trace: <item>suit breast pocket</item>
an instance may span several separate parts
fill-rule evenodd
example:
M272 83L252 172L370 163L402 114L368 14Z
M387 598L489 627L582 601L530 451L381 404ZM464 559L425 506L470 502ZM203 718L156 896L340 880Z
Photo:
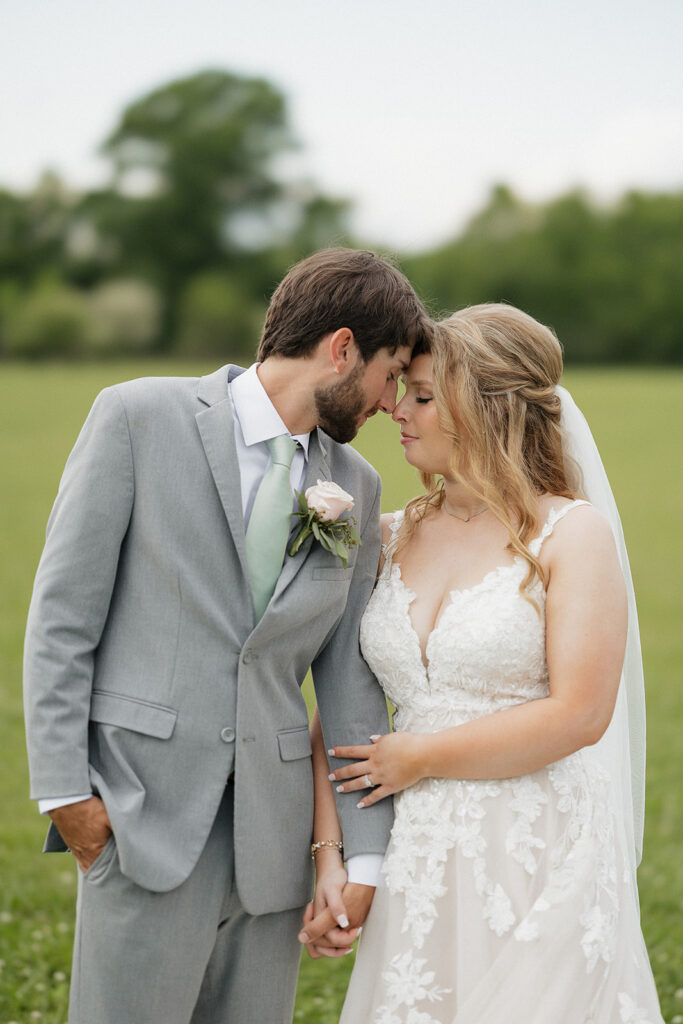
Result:
M319 566L312 569L312 579L319 581L330 581L334 580L343 582L351 580L353 573L353 567L333 566Z

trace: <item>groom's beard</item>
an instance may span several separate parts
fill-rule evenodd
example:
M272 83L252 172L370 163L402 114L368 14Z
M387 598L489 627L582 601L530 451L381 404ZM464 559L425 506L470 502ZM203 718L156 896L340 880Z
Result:
M315 390L314 395L318 416L318 424L331 438L340 443L346 443L352 440L360 429L362 417L366 414L367 399L362 386L365 369L364 363L360 361L346 380L324 387L319 387Z

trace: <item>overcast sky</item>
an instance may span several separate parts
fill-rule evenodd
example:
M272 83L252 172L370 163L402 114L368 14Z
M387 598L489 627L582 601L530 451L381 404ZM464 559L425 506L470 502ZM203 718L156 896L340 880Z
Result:
M209 67L265 76L286 94L292 127L301 144L296 167L326 191L355 201L354 229L367 240L411 251L451 237L483 200L492 183L504 180L529 199L544 198L581 183L606 200L630 186L672 190L683 186L683 0L284 0L0 0L0 185L28 188L43 168L52 167L77 186L102 182L106 167L96 157L97 148L127 103L166 81Z

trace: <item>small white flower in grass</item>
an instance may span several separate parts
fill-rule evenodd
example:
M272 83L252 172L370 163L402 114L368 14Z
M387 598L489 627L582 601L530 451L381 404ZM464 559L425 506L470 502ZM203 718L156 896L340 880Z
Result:
M13 919L11 913L5 911L0 913L0 923L6 924L11 923Z
M41 982L37 982L35 986L35 991L40 992L46 991L45 990L45 984Z
M58 971L53 973L53 980L58 983L66 981L66 977L65 973L61 971Z
M39 1011L32 1011L30 1015L30 1019L33 1020L38 1020L42 1019L42 1013Z

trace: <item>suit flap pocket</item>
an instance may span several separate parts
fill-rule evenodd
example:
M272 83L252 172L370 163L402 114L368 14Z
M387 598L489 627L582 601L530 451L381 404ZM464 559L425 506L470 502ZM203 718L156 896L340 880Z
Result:
M277 735L281 759L286 761L306 757L311 755L311 741L308 726L281 732Z
M168 739L173 733L178 713L173 709L117 694L101 691L94 691L91 698L90 721L117 726L161 739Z
M315 580L350 580L353 574L353 566L345 568L342 566L326 566L313 568L312 577Z

